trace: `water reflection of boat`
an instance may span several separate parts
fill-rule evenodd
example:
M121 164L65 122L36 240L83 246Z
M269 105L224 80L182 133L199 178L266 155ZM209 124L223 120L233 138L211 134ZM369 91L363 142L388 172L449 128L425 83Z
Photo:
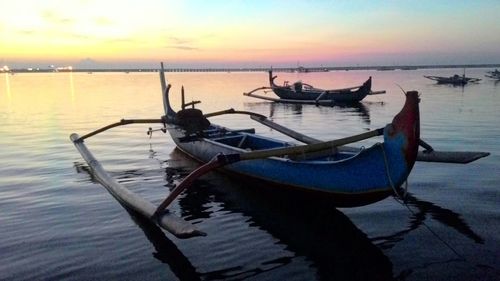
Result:
M291 112L295 115L301 115L303 111L304 107L311 106L311 105L296 104L280 103L256 102L250 103L243 103L246 110L261 112L268 111L264 108L269 107L269 113L268 117L272 118L277 110L282 110L286 112ZM371 124L369 105L362 103L358 103L354 104L337 104L332 106L333 109L337 109L344 113L353 115L358 116L367 124Z
M251 181L244 183L240 180L218 175L198 180L195 188L189 189L185 196L179 199L182 214L187 219L207 218L215 216L214 211L203 207L211 203L223 208L215 208L217 213L240 213L249 218L246 223L263 230L275 237L282 243L286 245L286 249L295 252L292 258L303 256L312 261L321 279L328 280L392 280L392 263L368 237L352 223L350 219L341 212L333 207L328 200L313 201L303 196L298 196L292 193L284 195L271 189L256 190L252 185L257 184ZM179 149L174 149L170 155L171 161L168 161L176 166L170 168L177 169L181 174L196 167L198 163L186 157ZM258 270L240 268L241 272L236 271L232 267L231 276L251 272L258 274ZM217 276L222 280L229 276L222 275ZM280 262L270 257L276 264ZM282 259L283 266L288 262ZM170 177L176 177L170 171Z
M347 105L337 105L337 107L341 108L344 112L353 114L359 116L365 123L369 125L371 122L369 110L367 106L361 103L357 103L359 104Z
M281 108L285 110L286 111L290 111L295 115L302 115L303 109L303 105L301 104L282 104L272 103L268 103L265 105L269 105L270 110L269 111L269 117L274 117L274 116L276 109Z
M406 203L409 207L413 207L408 227L406 229L387 235L375 237L371 239L378 246L384 249L391 248L406 235L424 225L429 215L435 220L446 226L455 230L476 243L483 244L485 240L472 230L469 225L465 222L460 214L448 209L439 206L432 202L421 200L411 194L407 194L406 199Z
M153 255L154 257L163 263L168 264L170 269L179 280L201 280L200 276L196 269L189 260L167 236L162 232L160 228L146 219L141 215L136 213L132 210L124 206L132 219L141 229L144 233L146 237L151 243L156 251Z

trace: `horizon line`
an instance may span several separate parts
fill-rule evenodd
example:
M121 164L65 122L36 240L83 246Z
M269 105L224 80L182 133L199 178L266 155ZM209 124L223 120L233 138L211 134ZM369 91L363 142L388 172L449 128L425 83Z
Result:
M312 72L331 71L354 70L379 70L383 71L398 70L432 69L447 68L477 68L500 67L500 63L491 63L487 64L449 64L427 65L373 65L351 66L318 66L306 67L302 66L294 67L216 67L175 67L165 68L165 72L194 72L201 71L206 72L237 71L263 71L272 70L277 72L286 71ZM50 67L44 68L15 68L7 70L0 68L0 72L7 73L11 72L16 73L56 72L87 72L91 71L100 72L126 71L131 72L156 72L160 70L160 68L142 67L118 67L104 68L100 67L88 68L76 68L72 66L68 66L61 68Z

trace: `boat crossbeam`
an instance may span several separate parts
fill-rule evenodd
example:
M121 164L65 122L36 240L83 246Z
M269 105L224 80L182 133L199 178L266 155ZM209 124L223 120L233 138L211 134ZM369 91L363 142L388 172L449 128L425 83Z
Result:
M242 93L245 95L248 95L249 96L255 92L262 90L267 90L271 89L272 91L272 87L266 86L262 86L264 87L259 87L252 90L246 93Z
M160 123L164 124L164 128L165 126L165 121L162 119L121 119L120 121L103 127L78 138L76 141L82 141L87 138L91 137L100 133L108 130L115 127L132 124L143 124Z

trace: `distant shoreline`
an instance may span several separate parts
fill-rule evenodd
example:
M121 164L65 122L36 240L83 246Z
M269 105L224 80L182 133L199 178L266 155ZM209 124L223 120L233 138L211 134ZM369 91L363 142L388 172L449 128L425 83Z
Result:
M500 64L465 64L463 65L409 65L391 66L387 65L383 66L337 66L333 67L329 66L313 67L274 67L271 69L275 72L304 72L302 73L313 72L340 71L361 70L374 70L383 71L406 70L429 69L434 69L455 68L459 69L474 68L499 68ZM40 69L12 69L7 72L12 73L40 73L63 72L85 72L89 73L98 72L123 72L127 73L146 72L158 72L160 68L124 68L102 69L69 69L57 70L52 68ZM270 68L260 67L252 68L244 67L240 68L236 67L225 68L213 67L209 67L205 68L166 68L165 72L267 72ZM4 71L0 73L6 73Z

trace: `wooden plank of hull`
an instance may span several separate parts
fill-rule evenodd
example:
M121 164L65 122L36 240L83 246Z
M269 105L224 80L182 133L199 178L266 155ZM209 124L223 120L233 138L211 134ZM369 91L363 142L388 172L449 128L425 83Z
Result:
M75 146L92 170L95 177L107 190L109 193L125 206L134 210L174 235L179 238L187 238L195 236L201 236L205 234L189 223L171 213L167 212L162 214L157 218L152 218L156 210L156 206L121 185L105 171L103 167L91 153L85 145L83 141L76 141L80 138L77 134L73 134L69 137L73 142Z

